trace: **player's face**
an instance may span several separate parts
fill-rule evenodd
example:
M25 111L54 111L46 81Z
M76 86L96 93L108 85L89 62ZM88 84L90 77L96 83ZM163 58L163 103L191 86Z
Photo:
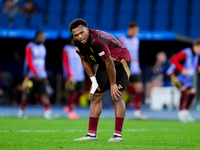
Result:
M200 55L200 45L195 45L194 44L193 49L195 53L196 54Z
M167 58L165 53L164 52L160 52L156 55L157 61L157 62L163 64L165 61L166 63Z
M76 28L72 29L72 33L73 35L76 39L77 40L83 44L85 44L87 42L89 35L89 29L86 27L82 25L80 25Z
M132 37L136 35L138 33L139 29L138 27L131 27L133 28L128 28L128 36Z
M38 42L39 43L45 43L46 39L46 37L44 33L42 33L38 35L36 39Z

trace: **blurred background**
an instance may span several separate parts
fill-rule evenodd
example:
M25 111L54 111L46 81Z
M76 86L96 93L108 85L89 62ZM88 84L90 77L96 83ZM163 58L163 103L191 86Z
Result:
M23 73L23 69L25 53L25 47L34 37L35 31L39 29L45 31L47 40L45 44L47 49L46 64L46 69L48 74L48 78L53 92L50 97L52 105L66 105L67 91L63 88L62 61L62 53L63 47L67 44L70 33L68 29L70 22L76 18L82 18L87 21L89 28L107 31L112 34L117 38L127 34L127 25L132 21L137 22L140 28L138 36L140 40L140 64L142 71L142 78L144 89L149 81L150 82L153 77L151 69L154 65L156 61L156 54L162 51L166 53L168 59L174 54L184 48L192 46L192 40L200 36L200 0L0 0L0 47L1 51L0 58L0 105L7 105L18 106L21 99L21 84L24 78ZM172 90L168 90L169 104L163 102L161 107L151 107L151 102L146 97L146 92L144 92L144 97L143 101L144 107L155 109L176 109L174 99L176 99L176 93ZM103 101L104 107L112 107L112 101L109 96L111 95L106 93L105 97L111 100ZM192 106L193 109L199 110L200 96L198 93L197 97ZM199 90L198 74L196 74L194 80L194 85L197 91ZM89 100L79 105L84 108L89 106ZM35 105L41 104L34 100L29 102Z

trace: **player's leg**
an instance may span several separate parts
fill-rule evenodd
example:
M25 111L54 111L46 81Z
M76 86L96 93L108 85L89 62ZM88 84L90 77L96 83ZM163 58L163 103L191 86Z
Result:
M190 122L194 122L196 120L190 115L189 110L191 105L193 100L194 100L195 96L196 96L196 92L194 88L191 88L187 90L187 95L188 95L186 99L186 103L184 109L186 113L187 120Z
M80 118L78 114L76 114L75 109L76 106L78 102L80 95L81 91L80 93L82 87L82 83L81 82L77 82L77 84L75 86L73 91L71 90L69 91L69 95L67 99L67 104L69 105L65 107L64 110L67 114L69 119L78 119Z
M179 90L181 94L180 98L179 105L178 117L179 121L184 122L188 122L186 117L186 113L185 108L184 110L187 95L187 90L185 86L183 86L179 88Z
M26 93L24 92L23 91L20 104L20 108L17 115L19 118L27 118L25 115L25 107L27 106L28 102L28 97Z
M89 124L88 129L88 134L85 136L80 138L74 139L74 141L78 141L91 140L97 140L97 136L96 135L98 123L100 114L101 114L102 110L102 98L105 93L105 92L101 93L95 93L93 99L91 99L90 110Z
M186 103L187 92L187 88L184 84L184 80L183 79L185 78L179 78L174 75L171 75L171 81L172 85L177 87L179 90L181 94L179 102L179 109L178 114L177 116L179 121L184 122L188 122L188 120L186 116L186 112L184 108Z
M88 130L88 134L82 138L74 139L74 141L91 140L97 140L97 136L96 135L98 123L100 114L101 114L102 108L102 98L105 93L106 90L109 89L110 86L109 81L109 77L106 68L104 67L99 66L97 70L96 75L97 82L101 91L96 91L92 99L91 98L90 110L89 125Z
M122 63L120 64L115 66L116 70L116 83L120 92L121 92L121 96L117 100L113 101L115 102L115 130L113 135L114 136L107 141L112 142L124 141L122 139L121 132L122 134L122 129L124 121L125 114L126 108L125 102L124 101L124 97L125 91L127 88L128 83L130 75L130 62L127 62L123 60L121 61Z
M147 116L141 114L141 108L143 101L142 103L143 98L142 94L143 90L143 87L142 82L136 82L131 84L133 85L133 86L135 90L135 100L134 98L135 102L135 108L134 113L133 113L136 119L145 120L149 119L148 118Z
M40 95L41 101L42 103L45 111L44 114L44 118L47 119L53 119L54 117L52 113L50 100L46 90L46 84L45 79L40 79L42 80L35 81L35 86L36 88L35 93L38 93L39 97Z
M32 96L34 85L34 81L31 79L25 78L22 84L22 95L20 104L20 108L17 115L19 118L27 118L27 117L24 112L25 112L25 107L27 106L29 97L30 97L31 94Z

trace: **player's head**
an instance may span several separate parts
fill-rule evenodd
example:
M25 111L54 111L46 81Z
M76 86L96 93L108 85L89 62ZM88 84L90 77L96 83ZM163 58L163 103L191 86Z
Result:
M193 43L193 49L194 53L200 55L200 38L196 39L195 39Z
M138 32L139 30L138 24L136 22L132 22L130 23L129 24L127 29L128 31L128 36L131 37L135 36Z
M89 35L89 31L88 26L85 20L79 18L74 20L70 23L69 28L70 31L76 39L77 40L83 44L85 44L87 42Z
M162 64L166 62L167 61L167 57L165 52L163 51L159 52L156 54L156 62L160 64Z
M39 44L45 43L46 39L45 33L43 31L39 30L38 30L35 35L34 41Z

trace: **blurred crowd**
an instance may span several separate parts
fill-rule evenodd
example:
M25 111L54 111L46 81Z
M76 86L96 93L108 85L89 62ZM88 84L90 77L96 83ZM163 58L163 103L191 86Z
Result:
M14 18L17 14L18 13L24 14L27 20L28 23L29 21L29 20L33 14L37 13L38 11L38 9L33 2L34 1L28 0L29 1L21 0L5 0L5 5L2 11L3 11L3 13L8 15L9 23L9 27L13 27L13 22ZM20 2L26 2L22 5L19 5Z

